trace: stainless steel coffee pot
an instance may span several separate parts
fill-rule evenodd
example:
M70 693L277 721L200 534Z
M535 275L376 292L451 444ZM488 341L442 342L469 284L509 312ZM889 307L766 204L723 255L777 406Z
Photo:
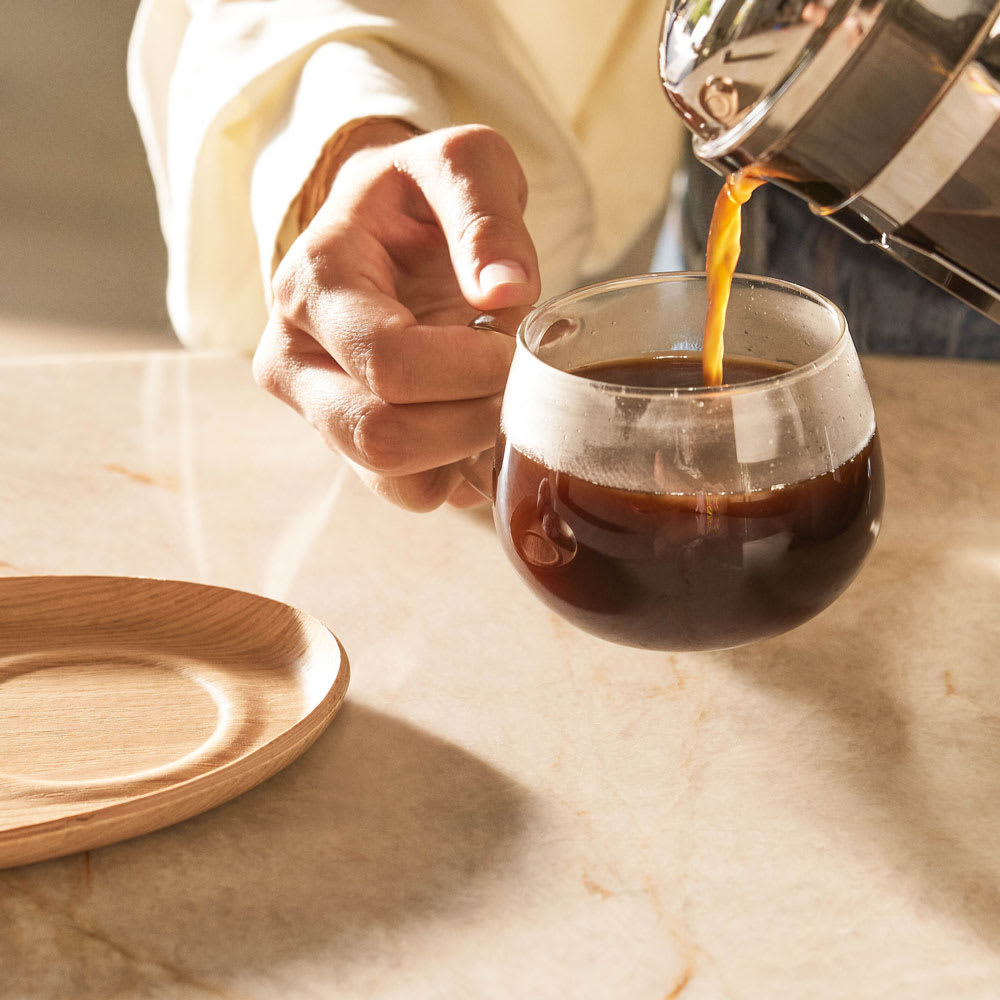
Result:
M1000 323L1000 4L994 0L672 0L665 13L659 68L669 98L693 134L695 155L722 174L752 164L858 239L875 244Z

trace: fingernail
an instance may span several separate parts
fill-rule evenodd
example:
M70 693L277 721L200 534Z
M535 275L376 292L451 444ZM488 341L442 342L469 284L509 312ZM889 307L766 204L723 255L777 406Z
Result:
M526 271L520 263L512 260L502 260L489 263L482 268L479 274L479 281L480 289L485 293L490 292L504 285L517 285L526 284L528 279Z

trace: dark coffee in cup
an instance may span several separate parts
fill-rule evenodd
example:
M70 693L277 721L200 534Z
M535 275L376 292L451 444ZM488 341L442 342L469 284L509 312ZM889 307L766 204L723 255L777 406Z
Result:
M503 441L497 451L496 524L505 552L534 592L565 619L593 634L624 644L653 649L694 650L734 646L788 631L823 610L851 582L874 542L883 504L882 468L876 434L859 451L830 471L808 479L747 492L658 493L608 487L544 465ZM648 387L700 385L701 356L694 356L635 359L589 367L581 373L597 381ZM740 359L726 359L727 383L738 384L781 373L783 367Z

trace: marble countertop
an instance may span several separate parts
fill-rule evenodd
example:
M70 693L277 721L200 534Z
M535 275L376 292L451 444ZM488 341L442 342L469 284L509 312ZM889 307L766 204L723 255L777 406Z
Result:
M436 998L767 1000L996 998L1000 985L1000 427L1000 367L986 363L866 358L881 431L889 490L883 530L873 555L845 596L812 622L785 636L727 653L663 654L622 649L574 631L537 603L505 561L484 512L403 513L373 498L300 419L254 386L245 360L225 355L153 352L0 360L0 573L153 575L228 586L276 598L314 614L340 638L351 660L352 683L339 716L301 760L243 796L184 823L107 848L0 872L0 995L4 1000Z

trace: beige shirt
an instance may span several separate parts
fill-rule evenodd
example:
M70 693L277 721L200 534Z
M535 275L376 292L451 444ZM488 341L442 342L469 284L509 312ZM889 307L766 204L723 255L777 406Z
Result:
M270 280L280 246L290 238L290 208L326 141L351 122L376 114L404 118L423 130L473 121L493 126L513 144L529 181L527 223L538 250L546 296L610 269L662 210L683 139L679 121L667 104L657 76L657 49L664 0L416 0L229 0L142 0L129 49L129 91L151 165L169 258L168 305L177 333L187 344L253 349L266 320Z

